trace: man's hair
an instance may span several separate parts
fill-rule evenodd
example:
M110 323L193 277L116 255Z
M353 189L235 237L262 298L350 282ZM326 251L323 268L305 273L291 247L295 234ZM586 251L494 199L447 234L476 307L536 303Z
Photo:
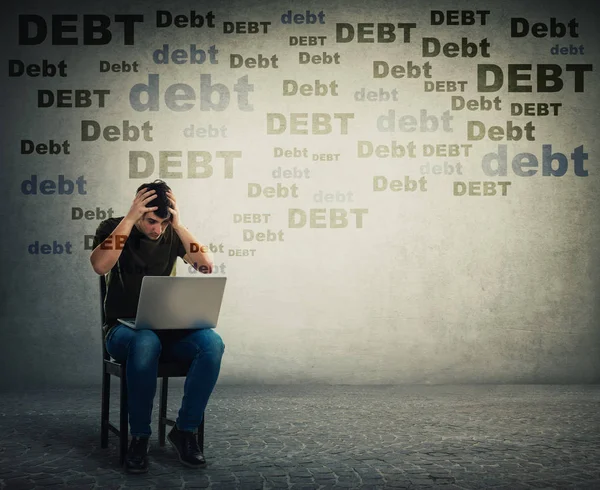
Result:
M166 192L171 190L169 186L163 181L158 179L153 182L140 185L136 191L136 195L142 188L147 188L147 190L156 190L155 198L147 203L145 207L151 207L158 206L158 209L153 211L159 218L170 218L171 214L168 209L170 206L170 202L166 194Z

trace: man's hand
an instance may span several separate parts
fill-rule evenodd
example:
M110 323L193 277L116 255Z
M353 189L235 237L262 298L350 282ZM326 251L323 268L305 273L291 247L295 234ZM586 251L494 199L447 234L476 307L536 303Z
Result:
M132 224L134 224L147 212L151 212L156 210L159 206L150 207L146 207L147 203L152 200L156 197L156 191L154 190L147 191L147 188L142 188L136 195L129 211L124 220L128 221Z
M171 203L171 207L168 208L172 216L171 221L171 225L176 231L181 225L178 206L177 205L176 200L172 192L173 191L167 191L166 194Z

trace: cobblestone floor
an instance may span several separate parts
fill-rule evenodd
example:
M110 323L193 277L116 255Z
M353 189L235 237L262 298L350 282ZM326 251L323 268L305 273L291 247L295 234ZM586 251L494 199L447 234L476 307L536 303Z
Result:
M119 467L117 439L111 432L107 449L100 448L100 388L0 394L0 488L9 490L41 488L106 489L184 489L201 488L222 489L436 488L455 489L600 489L600 385L572 386L524 385L430 386L217 386L206 414L206 470L183 467L170 446L158 446L155 405L150 451L150 471L142 475L128 475ZM183 391L183 380L171 380L168 416L175 418ZM118 389L113 382L111 405L111 422L118 422Z

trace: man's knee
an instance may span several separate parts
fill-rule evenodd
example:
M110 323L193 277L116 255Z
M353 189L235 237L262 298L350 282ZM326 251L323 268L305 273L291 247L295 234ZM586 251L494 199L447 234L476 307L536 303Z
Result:
M223 355L225 348L224 342L220 335L212 328L195 330L194 335L194 339L197 344L199 349L204 352L210 352L219 356Z
M212 334L213 338L213 342L215 346L215 349L223 355L225 349L225 345L223 340L219 334L212 329L210 331Z
M162 349L162 345L160 340L158 336L155 332L151 330L141 329L142 330L137 330L130 343L129 348L133 348L137 351L156 353L159 356Z

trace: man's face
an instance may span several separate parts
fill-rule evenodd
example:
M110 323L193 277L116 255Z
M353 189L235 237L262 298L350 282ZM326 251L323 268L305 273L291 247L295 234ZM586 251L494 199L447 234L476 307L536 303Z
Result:
M169 218L161 218L157 216L154 212L147 212L136 224L138 230L144 234L152 240L158 240L171 221Z

